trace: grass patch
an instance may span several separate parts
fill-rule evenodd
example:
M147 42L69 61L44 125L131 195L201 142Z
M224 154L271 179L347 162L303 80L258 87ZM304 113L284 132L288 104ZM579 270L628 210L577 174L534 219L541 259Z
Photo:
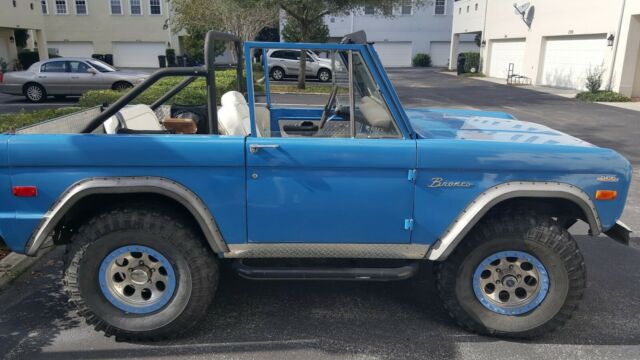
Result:
M583 101L592 102L627 102L631 101L631 99L623 95L616 92L610 91L599 91L595 92L581 92L576 95L576 99Z
M329 94L334 86L332 85L328 85L314 84L306 83L305 89L298 89L296 84L278 84L270 81L270 88L271 92L280 93L312 93Z
M82 108L76 107L62 107L64 108L50 109L46 109L31 111L21 111L16 113L4 114L0 115L0 133L4 133L14 129L16 129L58 117L82 110Z
M482 73L477 72L473 73L469 72L467 72L462 74L459 76L466 77L484 77L486 76Z

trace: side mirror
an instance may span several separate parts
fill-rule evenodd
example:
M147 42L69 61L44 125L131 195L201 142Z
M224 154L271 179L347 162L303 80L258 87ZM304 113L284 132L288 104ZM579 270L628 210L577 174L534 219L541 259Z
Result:
M92 74L94 75L98 74L97 73L96 69L92 68L88 68L87 71L87 72Z

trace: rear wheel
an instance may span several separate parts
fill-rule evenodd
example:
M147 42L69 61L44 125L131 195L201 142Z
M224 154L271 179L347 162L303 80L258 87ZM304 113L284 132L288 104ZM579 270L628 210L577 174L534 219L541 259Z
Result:
M36 103L42 102L46 100L47 96L46 90L40 84L34 83L28 83L24 88L24 94L28 101Z
M445 262L436 264L435 270L439 293L448 312L460 325L468 330L484 334L518 338L530 338L543 335L563 325L577 307L586 283L585 266L576 242L566 230L558 226L553 220L526 211L514 211L510 213L495 214L475 227Z
M283 69L279 67L275 67L271 70L270 74L271 78L276 81L280 81L284 79L285 74Z
M176 219L170 210L152 210L143 207L112 210L94 217L75 234L67 250L64 284L71 301L88 323L108 336L115 335L118 339L141 340L152 340L173 337L192 327L203 315L213 298L218 280L218 269L216 259L209 249L205 247L200 234L185 220Z

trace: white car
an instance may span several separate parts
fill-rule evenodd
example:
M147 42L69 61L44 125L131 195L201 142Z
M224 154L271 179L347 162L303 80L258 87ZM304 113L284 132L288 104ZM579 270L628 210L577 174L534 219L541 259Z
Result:
M272 49L267 52L267 59L270 78L275 81L279 81L289 76L298 76L300 65L300 51L296 50L276 49ZM332 80L332 75L331 59L322 58L312 51L307 51L306 64L306 77L316 78L322 82L328 82ZM336 61L336 67L338 62Z

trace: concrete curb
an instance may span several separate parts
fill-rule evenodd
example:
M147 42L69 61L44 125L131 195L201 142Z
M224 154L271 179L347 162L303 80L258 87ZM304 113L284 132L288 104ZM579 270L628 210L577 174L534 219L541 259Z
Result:
M14 280L27 270L46 254L55 248L55 247L51 241L47 241L42 247L35 257L32 257L12 252L0 261L0 290L5 288Z

